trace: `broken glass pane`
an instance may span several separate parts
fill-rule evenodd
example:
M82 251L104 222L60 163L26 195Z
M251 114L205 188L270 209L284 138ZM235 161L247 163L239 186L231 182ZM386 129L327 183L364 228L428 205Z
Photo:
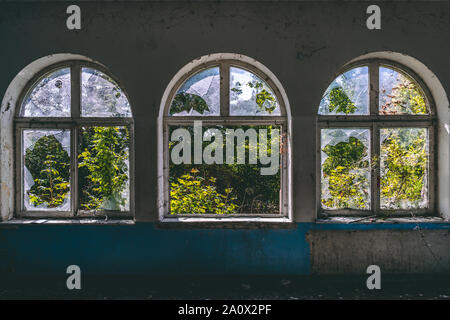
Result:
M82 68L81 85L81 92L82 96L81 101L81 115L84 117L132 117L131 108L127 98L116 82L108 76L97 70L89 68Z
M127 127L102 127L96 126L81 128L78 162L79 196L80 209L93 211L98 210L123 211L129 211L129 131Z
M428 169L428 132L426 128L386 128L380 130L380 170L381 184L380 205L382 209L411 209L426 208L428 205L428 187L427 183Z
M198 72L185 81L178 91L173 99L169 112L169 115L178 116L197 116L201 115L208 116L220 114L220 76L219 67L212 67Z
M23 174L24 206L26 210L37 210L70 211L70 130L44 130L23 130L23 149L24 161Z
M414 80L405 74L387 67L379 67L379 114L426 114L428 113L425 96L420 87Z
M321 196L322 208L327 209L356 209L365 210L370 209L370 134L368 129L350 128L344 129L321 129Z
M53 72L46 76L35 85L24 100L22 110L22 115L25 117L70 117L71 113L70 109L71 103L71 89L70 68L64 68Z
M169 126L169 168L170 214L216 214L220 215L247 214L280 214L281 174L281 159L286 149L282 139L281 126L273 125L235 126L210 125L197 127L193 126ZM195 146L197 142L199 147L199 160L195 160L196 155Z
M251 72L235 67L230 67L230 115L241 116L280 115L280 106L274 93L267 83Z
M351 69L337 77L330 85L325 92L319 106L319 114L326 115L345 115L349 114L356 115L364 115L369 114L369 84L368 67L364 66Z

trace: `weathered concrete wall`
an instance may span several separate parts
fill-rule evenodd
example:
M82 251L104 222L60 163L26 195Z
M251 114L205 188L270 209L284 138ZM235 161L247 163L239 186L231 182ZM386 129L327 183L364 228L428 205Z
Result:
M367 2L232 2L179 2L132 2L79 3L82 11L82 30L69 32L66 27L66 9L68 2L0 3L0 97L4 95L8 87L19 71L37 59L54 53L69 53L83 55L104 64L119 79L130 98L135 118L136 219L140 222L135 225L0 225L0 268L5 276L33 273L37 275L65 274L67 264L79 264L87 274L124 274L145 275L157 273L264 274L360 273L370 264L377 263L391 272L447 272L450 259L449 223L420 225L431 248L441 260L437 264L412 225L395 224L351 226L347 225L325 226L315 223L316 113L322 94L338 69L347 62L366 53L380 51L395 51L414 57L434 73L446 91L450 90L450 3L440 2L427 3L385 2L380 4L382 11L382 31L370 31L365 26ZM291 105L293 120L293 183L295 228L291 229L188 230L182 229L167 230L157 229L153 223L157 218L157 156L156 121L162 96L167 85L178 70L195 58L217 52L241 53L260 61L274 73L284 87Z
M344 2L239 2L239 4L226 2L161 3L149 2L119 3L115 2L91 3L81 1L82 27L81 31L69 31L66 27L66 2L2 3L0 13L0 39L2 43L0 54L0 95L2 96L19 71L36 59L55 53L70 53L83 55L104 64L121 82L130 98L135 117L136 155L136 218L142 221L153 221L157 219L157 194L156 121L162 96L167 85L179 69L194 59L210 53L223 52L241 53L260 61L276 75L286 91L292 110L294 171L293 175L295 220L299 222L311 222L315 220L315 149L316 145L315 118L322 94L338 69L347 62L365 53L379 51L395 51L414 57L433 71L445 88L450 88L450 71L447 54L450 50L450 3L382 3L382 31L371 31L366 28L366 3Z
M415 230L367 230L363 231L353 230L312 230L306 235L311 247L311 274L364 274L368 265L379 265L383 273L450 273L450 230L425 230L421 231Z

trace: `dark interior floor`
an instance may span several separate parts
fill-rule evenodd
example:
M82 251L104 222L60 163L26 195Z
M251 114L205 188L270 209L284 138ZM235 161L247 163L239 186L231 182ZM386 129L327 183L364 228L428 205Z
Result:
M297 276L263 277L172 277L144 278L117 277L87 278L82 279L82 290L68 290L65 283L66 279L8 279L3 281L0 290L0 299L125 299L202 300L230 299L261 300L331 300L392 299L396 300L409 299L429 299L450 300L450 275L444 275L390 275L381 277L381 290L369 290L366 286L366 277L336 276L319 276L301 277Z

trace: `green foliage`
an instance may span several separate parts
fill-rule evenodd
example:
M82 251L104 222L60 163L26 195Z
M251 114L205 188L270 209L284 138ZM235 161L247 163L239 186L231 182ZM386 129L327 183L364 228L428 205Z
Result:
M197 95L183 92L175 95L169 112L171 115L182 112L182 111L191 112L192 109L202 114L206 111L209 111L209 108L205 100Z
M128 149L129 135L127 127L92 127L83 129L81 151L79 155L79 175L80 197L80 208L88 210L101 209L118 210L127 203L127 199L122 195L124 189L127 185L128 179Z
M63 148L60 142L52 135L40 137L34 145L33 149L27 148L25 154L25 165L33 178L34 182L33 186L27 191L31 202L35 206L44 205L49 208L55 208L61 205L69 194L70 164L70 159L68 153Z
M339 166L348 167L346 168L357 167L368 167L368 161L362 161L363 157L367 156L367 147L358 139L354 137L349 137L348 142L340 142L335 145L326 145L323 150L328 156L323 166L323 171L328 174L330 171L335 169Z
M266 90L264 89L257 93L256 96L256 102L260 109L267 111L269 114L273 112L276 109L277 105L276 101L273 95Z
M423 198L425 183L425 178L427 163L427 158L425 129L390 129L388 137L381 144L382 165L381 180L381 193L382 205L389 209L409 208L418 207Z
M171 186L171 192L173 187L172 183L180 184L178 178L185 180L184 175L192 175L191 170L198 170L200 175L208 185L215 188L215 192L222 195L228 195L227 190L231 190L229 197L236 198L233 202L236 206L233 213L279 213L280 185L280 172L274 175L261 175L261 165L255 164L256 165L249 164L247 159L246 164L218 164L184 165L186 164L175 165L170 160L169 169L169 183ZM219 129L224 137L223 144L223 150L226 151L226 128L232 128L218 125L213 127ZM272 128L280 129L278 126L266 125L252 126L255 130L262 129L267 129L270 136ZM198 213L202 212L200 204L193 202L200 207L190 206L190 213ZM250 148L248 141L245 146L245 156L248 160ZM267 146L269 156L271 153L271 144L269 137ZM191 125L184 128L191 132L191 138L193 135L193 129ZM169 142L169 155L172 147L178 142ZM179 128L174 126L170 128L169 137L173 130ZM245 131L251 126L239 126ZM203 149L211 142L203 142ZM200 188L193 190L193 192L201 192ZM172 213L173 199L170 204ZM203 127L204 133L209 127ZM194 193L193 198L200 196ZM238 151L235 148L235 157ZM257 160L259 163L259 154ZM214 181L209 180L212 177Z
M329 93L329 103L328 107L330 112L336 111L337 113L342 112L346 114L350 114L355 112L356 108L355 104L354 104L341 87L337 87L332 89Z
M380 203L382 209L403 209L420 208L426 206L426 186L427 163L428 162L426 128L392 128L390 129L381 129L380 164ZM368 151L361 141L354 137L349 137L348 141L343 141L334 145L327 145L321 149L328 156L322 166L323 179L322 184L322 204L325 208L336 209L344 208L361 209L369 209L369 191L368 170L371 165L366 159ZM377 159L372 159L373 163L377 163Z
M171 202L170 210L171 214L190 214L194 213L205 214L226 214L235 213L236 209L236 204L232 202L237 198L232 196L231 197L232 189L226 187L224 195L218 192L215 185L216 180L213 176L207 178L197 175L199 171L193 168L189 174L185 174L178 178L177 177L177 182L172 182L170 194Z
M261 111L265 111L269 113L270 114L276 109L277 105L276 99L275 98L270 92L265 89L263 83L259 81L254 81L252 82L248 82L247 85L251 88L252 88L256 90L256 102Z
M322 169L324 178L328 180L327 194L322 195L322 204L329 208L343 208L368 209L368 180L365 174L369 165L369 161L365 160L368 150L360 140L354 137L350 137L347 142L340 142L335 145L326 145L322 150L328 157L323 164Z
M270 114L276 109L278 105L275 96L270 92L264 88L264 82L254 80L245 84L254 90L255 97L255 101L259 109L262 111L268 112ZM237 96L243 93L242 87L241 89L242 84L240 82L236 82L234 87L230 90Z
M239 95L243 93L242 88L241 90L241 85L243 85L239 82L236 82L235 87L231 88L230 90L237 95Z
M399 74L399 79L397 84L392 90L391 94L386 96L390 98L380 109L380 114L426 114L427 112L426 102L424 96L421 91L418 85L414 82L406 77Z

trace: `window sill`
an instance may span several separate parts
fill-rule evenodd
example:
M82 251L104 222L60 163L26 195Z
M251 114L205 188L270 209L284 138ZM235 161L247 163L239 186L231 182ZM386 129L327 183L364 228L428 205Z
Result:
M393 224L416 223L445 223L450 221L446 220L440 217L394 217L390 218L386 217L330 217L326 218L316 219L316 224Z
M165 217L156 224L158 228L187 228L185 229L194 228L220 228L225 229L229 228L238 229L240 228L245 229L291 229L296 227L296 225L291 219L285 218L241 218L237 217L233 218L197 218L183 217L171 218Z
M134 225L136 221L129 219L111 219L107 220L103 219L92 219L85 218L87 219L14 219L0 222L0 226L17 225L41 224L50 225L110 225Z

